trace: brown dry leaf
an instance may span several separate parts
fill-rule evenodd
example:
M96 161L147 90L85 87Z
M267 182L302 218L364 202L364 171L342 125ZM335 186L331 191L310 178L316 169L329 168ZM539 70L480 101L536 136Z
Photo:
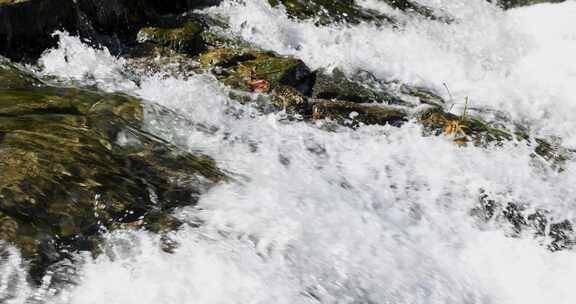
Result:
M449 135L453 134L456 136L461 135L466 136L466 132L463 130L468 127L460 121L458 120L450 120L452 121L448 121L444 129L444 133L445 135Z

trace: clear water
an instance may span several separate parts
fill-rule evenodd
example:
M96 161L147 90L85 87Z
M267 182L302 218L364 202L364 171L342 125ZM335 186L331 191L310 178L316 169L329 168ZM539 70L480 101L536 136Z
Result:
M103 51L87 47L76 38L60 33L60 46L42 56L43 73L99 87L106 90L128 92L175 111L178 120L150 111L147 118L149 128L186 149L202 151L214 157L223 168L233 173L237 181L217 187L203 197L197 207L178 210L177 215L190 222L203 221L202 227L182 229L171 236L181 244L173 255L160 251L158 237L142 232L118 232L109 236L109 254L87 262L82 268L78 284L53 297L48 290L32 290L20 279L14 297L5 303L24 303L31 294L48 303L116 303L120 304L199 303L487 303L575 303L576 255L573 251L550 252L541 244L546 241L527 235L515 238L507 237L505 223L479 223L468 214L477 205L480 188L499 198L522 201L551 210L557 218L575 219L576 204L576 168L571 162L561 174L530 160L530 148L520 144L488 149L456 147L447 137L422 137L420 126L411 123L401 128L378 126L329 133L312 124L284 121L281 114L263 114L228 99L228 90L210 76L201 74L187 78L162 75L139 75L138 86L127 72L126 62ZM433 88L448 98L443 83L449 87L458 106L467 95L475 106L502 110L531 127L532 134L540 136L559 135L565 146L576 147L576 120L571 118L576 109L576 2L545 4L504 12L482 0L419 0L457 19L451 26L393 12L407 22L400 30L376 28L369 25L318 28L309 23L290 20L261 0L246 0L241 4L233 0L207 11L231 17L231 31L267 49L298 56L312 68L339 67L350 73L365 69L385 81L395 80ZM20 272L18 259L13 256L0 269L0 282ZM357 3L388 12L392 10L375 0L362 0Z

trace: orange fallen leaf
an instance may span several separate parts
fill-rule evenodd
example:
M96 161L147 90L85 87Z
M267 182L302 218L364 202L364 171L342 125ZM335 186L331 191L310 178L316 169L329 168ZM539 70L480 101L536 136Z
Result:
M261 93L268 92L270 88L270 83L268 80L262 79L252 79L248 81L248 84L253 92Z

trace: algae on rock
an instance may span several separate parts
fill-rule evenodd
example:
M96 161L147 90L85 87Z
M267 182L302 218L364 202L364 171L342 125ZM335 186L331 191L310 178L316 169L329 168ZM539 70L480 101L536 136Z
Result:
M254 91L254 87L250 86L252 81L265 81L267 84L266 93L280 85L285 85L297 87L308 80L311 72L305 64L300 60L292 57L280 56L272 52L259 50L239 49L213 49L201 55L199 59L201 64L206 67L211 67L223 83L237 89L248 91Z
M192 20L190 20L177 25L173 25L168 27L158 27L152 26L143 28L138 32L137 39L139 43L149 42L170 48L176 51L187 53L193 55L197 54L203 51L205 47L202 35L204 30L202 24L199 23Z
M162 231L162 223L168 223L173 229L175 221L166 220L174 207L194 204L201 193L225 178L212 159L203 155L187 153L142 130L143 105L139 99L121 94L114 94L71 88L60 88L43 85L37 80L31 83L16 82L15 88L0 88L0 237L20 248L24 257L30 261L32 274L37 281L46 267L67 257L70 252L81 251L97 252L101 233L133 222L139 227ZM0 79L7 77L14 69L0 68ZM31 76L21 73L20 77L26 78ZM118 141L129 136L129 141Z

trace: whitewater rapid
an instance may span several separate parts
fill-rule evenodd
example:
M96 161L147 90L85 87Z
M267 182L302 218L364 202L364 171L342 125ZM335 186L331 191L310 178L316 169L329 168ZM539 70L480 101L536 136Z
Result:
M458 147L445 137L423 137L419 125L409 123L403 127L373 126L327 132L315 124L285 121L280 113L267 114L229 99L229 89L205 73L189 77L129 74L128 61L114 57L108 51L91 48L65 33L59 33L60 47L45 53L40 60L43 75L57 76L70 84L93 85L108 91L121 91L141 97L150 103L146 119L150 130L185 149L204 152L235 177L233 182L219 186L201 198L199 204L176 212L185 221L202 225L182 229L170 236L180 244L174 255L161 251L158 237L144 232L117 232L109 236L107 253L82 265L79 283L52 297L47 290L33 290L22 282L21 294L8 303L23 303L31 293L48 304L280 303L423 303L493 303L498 304L575 303L576 255L573 251L551 252L533 236L508 237L506 223L479 223L469 213L477 205L480 188L503 200L520 201L551 210L553 216L563 219L576 219L576 167L572 162L560 173L530 158L530 148L520 144L487 149ZM483 0L423 0L417 1L456 18L449 25L394 12L406 24L400 29L377 28L371 25L315 27L312 22L293 21L263 0L248 0L227 2L206 12L231 17L231 32L264 48L303 59L312 68L342 68L346 73L367 70L383 81L396 81L433 88L456 105L453 111L459 115L464 98L469 96L473 106L501 110L530 127L533 136L560 136L565 146L576 148L576 99L576 2L537 5L505 12ZM391 12L376 0L362 0L357 3L375 9ZM173 114L155 110L155 104L171 109Z

